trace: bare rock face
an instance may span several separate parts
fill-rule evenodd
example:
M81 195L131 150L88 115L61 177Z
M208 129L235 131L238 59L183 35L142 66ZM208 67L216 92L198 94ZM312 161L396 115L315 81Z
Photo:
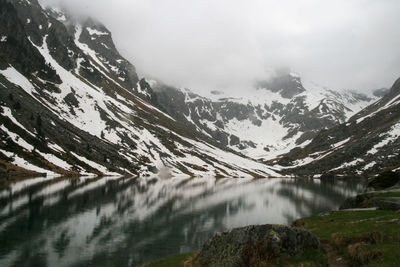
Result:
M233 229L229 231L217 234L205 243L199 255L200 260L204 266L252 266L260 262L267 262L281 256L297 256L301 255L308 249L315 249L319 248L320 244L318 240L314 235L307 231L299 228L279 225L273 225L267 224L265 225L256 225Z
M306 91L301 82L300 77L293 75L289 73L283 73L269 80L263 81L259 81L256 85L257 88L261 88L275 92L279 92L283 98L290 99L299 94Z

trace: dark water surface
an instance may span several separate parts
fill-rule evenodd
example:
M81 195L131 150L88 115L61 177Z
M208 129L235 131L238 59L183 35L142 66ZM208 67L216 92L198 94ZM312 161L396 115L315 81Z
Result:
M114 178L80 178L76 179L56 178L37 178L13 184L8 188L0 191L0 266L128 266L133 266L167 256L199 249L205 240L218 231L246 225L272 223L289 224L295 219L335 209L348 197L364 189L361 183L349 181L322 182L318 180L302 179L263 179L259 180L239 179L194 178L188 179L176 178L164 179Z

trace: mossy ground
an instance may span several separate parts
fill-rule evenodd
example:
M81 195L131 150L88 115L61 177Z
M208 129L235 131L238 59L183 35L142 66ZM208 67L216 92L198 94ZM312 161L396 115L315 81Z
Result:
M373 211L337 211L321 216L314 216L297 220L293 225L304 228L315 234L323 244L330 246L336 252L334 257L341 257L346 264L352 266L400 266L400 256L399 252L400 244L400 211L377 210ZM314 250L309 250L300 257L282 257L271 262L267 263L259 262L256 266L327 266L330 260L328 255L322 251ZM157 267L178 266L192 267L201 266L198 262L192 265L196 252L187 254L179 255L144 265L147 267Z
M176 255L163 259L149 263L143 265L140 267L184 267L186 262L197 255L199 253L197 252L191 252L191 253Z
M309 250L300 257L295 258L283 257L277 259L272 262L259 262L254 265L259 267L270 266L274 267L289 266L315 267L316 266L325 266L327 261L326 257L322 251L313 250ZM160 260L145 264L140 267L201 267L200 261L197 257L198 252L194 252L192 253L177 255Z
M375 197L379 197L383 198L390 197L400 197L400 192L384 192L386 193L381 193L374 196Z
M333 212L324 216L315 216L298 220L293 224L306 229L315 234L319 239L333 247L337 252L345 258L349 265L356 266L400 266L400 257L399 253L400 241L400 211L377 210L375 211L343 211Z

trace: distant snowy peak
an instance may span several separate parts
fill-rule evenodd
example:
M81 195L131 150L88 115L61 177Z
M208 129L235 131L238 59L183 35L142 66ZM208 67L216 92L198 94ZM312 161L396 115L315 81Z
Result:
M289 73L274 79L268 84L274 84L273 90L251 88L247 88L240 93L236 92L223 92L215 91L205 97L197 94L187 89L178 89L158 83L152 83L156 96L153 103L179 121L196 130L200 131L216 140L222 144L253 158L270 159L287 152L296 147L303 146L310 142L319 130L327 129L344 122L351 116L372 102L375 98L350 91L338 92L321 87L314 84L310 89L303 86L299 76ZM290 92L294 92L291 96Z

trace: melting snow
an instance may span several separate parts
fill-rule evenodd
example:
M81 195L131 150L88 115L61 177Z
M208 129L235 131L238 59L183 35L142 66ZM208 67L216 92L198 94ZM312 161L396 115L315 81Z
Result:
M139 93L144 95L148 97L150 97L150 95L146 90L142 89L142 88L139 82L137 84L137 89Z
M43 153L39 151L37 151L40 155L48 161L61 168L65 170L70 170L73 166L68 163L65 161L52 154Z
M108 97L101 93L101 89L88 85L60 66L50 55L46 40L47 36L44 39L42 47L37 47L46 60L57 72L60 76L63 82L59 87L61 89L61 93L53 96L57 97L59 104L54 108L61 108L65 111L64 114L69 114L69 106L65 105L63 100L66 95L72 92L71 88L75 89L75 93L86 101L80 101L80 109L75 110L77 116L67 115L68 116L63 115L61 116L74 125L96 136L100 137L102 132L106 127L106 123L101 118L97 107L100 107L113 117L115 116L110 112L105 104L105 100L114 101L112 98ZM122 106L118 103L115 103L116 106ZM90 93L90 97L86 96Z
M377 164L375 163L377 162L373 161L372 162L366 165L365 165L363 169L366 170L370 169L371 168Z
M1 74L6 77L9 81L19 86L23 89L28 93L33 96L34 87L28 79L20 73L13 67L9 67L5 70L0 70L0 74Z
M26 169L29 170L34 171L39 173L43 173L47 175L48 176L57 176L59 175L55 173L46 169L39 167L30 163L24 159L13 153L8 152L3 150L0 150L0 152L4 154L9 157L13 158L12 164L13 162L13 164Z
M365 161L362 159L356 159L350 162L343 163L342 165L331 170L332 171L338 170L344 168L359 165L357 164L362 163Z
M350 140L350 138L346 138L348 139L343 140L332 145L330 146L334 148L338 148L340 147L346 143Z
M35 148L27 142L18 135L8 130L4 125L0 125L0 129L7 133L10 138L16 143L25 149L29 151L31 151Z
M102 32L92 28L88 27L86 29L89 33L91 35L100 35L98 36L105 35L109 35L109 33L107 32Z
M378 152L380 148L384 147L385 146L399 138L400 134L400 123L398 123L393 126L392 126L388 132L380 135L381 136L385 136L385 139L384 139L377 144L365 154L374 154Z
M23 125L18 122L12 114L11 109L7 107L2 106L3 112L2 114L10 119L11 121L22 129L24 130L32 136L34 136L34 134L27 130Z
M103 174L110 175L117 175L119 176L120 174L114 172L110 172L106 167L89 160L84 157L78 155L73 152L70 152L73 156L77 158L81 161L85 163L95 169L103 173Z
M79 39L82 33L82 27L79 25L77 25L75 29L75 43L85 54L89 56L100 66L105 70L108 70L99 59L97 56L97 54L94 50L90 49L88 45L80 42Z
M367 118L369 118L373 116L381 111L386 109L390 107L395 104L399 103L400 101L400 95L396 96L398 97L395 97L383 106L378 109L375 111L363 117L358 118L356 122L357 122L357 124L361 122Z
M237 136L242 140L250 140L254 142L259 143L266 145L272 145L280 141L282 137L287 134L287 129L280 124L278 120L274 120L270 117L269 119L263 120L260 126L253 124L251 120L248 119L240 121L235 118L229 121L226 125L227 131Z
M53 150L61 152L65 152L61 147L56 144L53 144L49 143L48 146L50 148Z

